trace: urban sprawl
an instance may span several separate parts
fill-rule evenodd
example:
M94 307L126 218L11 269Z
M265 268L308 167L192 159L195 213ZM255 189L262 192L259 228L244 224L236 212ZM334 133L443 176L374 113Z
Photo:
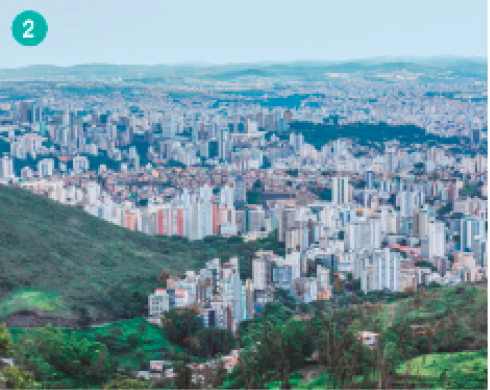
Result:
M485 83L427 83L408 77L387 81L353 80L331 73L327 81L273 84L259 80L208 83L197 80L166 85L126 84L122 78L105 82L114 89L99 93L101 81L90 81L71 89L48 83L11 84L13 97L0 102L1 183L17 186L65 204L76 206L99 218L128 229L152 235L182 236L194 241L217 235L251 241L273 236L284 246L284 254L262 249L251 260L251 279L241 280L238 257L209 260L201 271L189 270L179 277L169 276L165 288L158 288L148 299L148 320L158 322L162 313L174 307L197 307L205 325L227 328L235 333L240 322L258 315L280 287L300 303L336 299L336 281L355 281L362 292L417 290L430 284L451 285L487 277L487 151L487 115L486 100L475 98L486 94ZM373 140L370 132L358 137L345 137L342 130L363 124L374 132L403 125L423 129L417 142L405 142L401 139ZM323 127L337 130L336 136L320 146L306 129ZM254 93L274 96L270 99L254 100Z

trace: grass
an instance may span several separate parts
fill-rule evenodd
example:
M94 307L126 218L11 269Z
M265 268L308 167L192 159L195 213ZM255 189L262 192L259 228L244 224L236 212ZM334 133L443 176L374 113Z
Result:
M449 368L452 364L451 370L456 370L468 374L475 373L474 366L483 367L487 366L487 355L485 350L481 351L472 351L447 354L437 354L437 353L420 356L402 364L397 370L398 374L407 374L422 376L426 376L438 379L444 368Z
M25 290L6 294L3 298L3 300L0 304L0 317L5 317L17 311L22 310L29 309L34 307L44 312L51 313L56 313L63 312L70 315L70 310L66 306L56 291L33 291Z
M431 354L419 356L404 363L397 369L397 374L408 374L426 378L437 387L454 388L487 388L487 370L488 362L487 349L477 351L462 352L447 354Z

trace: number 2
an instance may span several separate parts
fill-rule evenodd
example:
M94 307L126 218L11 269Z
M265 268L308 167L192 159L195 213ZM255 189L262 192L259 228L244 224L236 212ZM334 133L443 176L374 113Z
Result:
M26 27L26 25L30 25L30 27L24 32L23 37L24 38L34 38L34 35L30 32L32 31L34 27L34 23L31 19L27 19L23 24L23 27Z

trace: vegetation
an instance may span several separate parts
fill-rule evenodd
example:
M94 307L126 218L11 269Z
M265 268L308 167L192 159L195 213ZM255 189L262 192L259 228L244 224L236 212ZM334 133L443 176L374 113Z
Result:
M172 359L179 354L180 348L172 345L164 337L160 328L151 325L142 319L120 321L87 329L54 328L50 325L43 328L33 328L27 329L11 328L12 342L11 352L17 361L36 376L36 380L48 388L86 388L103 386L107 388L149 388L145 381L137 383L124 377L136 371L148 369L149 360ZM112 380L120 372L123 376ZM134 386L132 387L110 387L117 386ZM69 365L65 362L73 360ZM138 385L147 387L133 387Z
M69 388L90 387L97 386L108 380L117 367L117 361L110 357L107 346L92 339L71 337L60 330L48 325L45 327L37 330L27 335L22 335L17 341L17 346L15 356L17 360L23 362L23 366L34 372L38 381L50 387L49 383L56 384L61 387Z
M36 382L44 388L149 388L149 382L134 379L134 371L147 368L148 361L154 359L173 360L176 377L173 385L177 388L193 387L191 371L184 363L227 353L238 344L243 348L238 363L228 376L218 364L208 386L226 388L405 388L409 387L480 388L486 383L487 297L485 289L462 286L447 288L433 288L403 293L379 292L378 297L392 304L352 302L348 307L319 302L299 307L285 290L275 291L278 302L268 303L259 317L241 323L236 342L227 330L204 328L196 308L172 310L163 316L163 330L149 325L143 320L130 320L84 329L56 329L49 325L39 329L12 329L12 338L5 327L0 327L0 353L13 355L20 364L10 375L24 388L37 386ZM368 330L378 334L376 346L370 349L357 338L359 330ZM298 370L318 372L314 380L295 374ZM180 344L175 347L168 340ZM304 315L297 318L298 311Z
M459 190L459 195L462 196L467 196L471 197L478 196L478 190L476 185L472 184L469 185L460 189Z
M6 389L33 389L38 388L38 383L34 380L34 376L31 372L23 370L17 366L11 366L13 367L8 367L0 371L0 386L2 383L2 375Z
M261 204L261 200L260 202L261 197L261 193L262 192L249 190L248 192L247 190L247 203L250 204Z
M422 260L420 261L415 262L415 266L419 267L428 268L435 272L438 272L437 267L434 266L434 265L427 261Z
M450 202L448 202L448 203L443 206L442 206L436 211L438 216L441 217L448 213L451 213L453 209L453 204Z
M425 130L414 125L396 126L392 126L385 123L372 124L366 123L353 123L345 125L330 124L327 119L323 124L316 124L309 122L292 122L289 131L303 133L305 142L313 145L319 150L326 144L341 137L355 140L362 145L368 145L376 143L381 143L395 139L404 145L429 143L448 144L460 144L460 140L455 137L444 138L431 134L426 134Z
M168 160L167 165L165 166L170 167L177 167L182 169L186 169L187 167L186 165L177 161L173 160Z
M419 356L404 363L396 370L401 374L407 373L424 377L436 387L448 389L482 389L487 388L488 378L488 357L486 348L478 351L453 353L449 354L432 354Z
M310 190L313 193L318 196L320 200L325 201L332 201L332 192L331 188L323 187L311 187Z
M251 273L250 259L258 249L271 249L279 253L284 253L284 247L273 235L265 239L247 242L239 237L227 238L212 236L200 241L191 241L181 237L151 236L121 228L92 216L78 208L67 206L23 190L1 185L0 190L0 214L2 218L0 229L0 318L28 309L34 308L57 315L79 315L81 307L85 307L92 321L132 318L146 312L147 295L160 285L156 277L164 267L173 273L202 268L207 260L218 257L225 260L233 256L240 257L241 277L249 277Z
M150 388L149 384L145 381L140 379L132 379L125 376L120 376L106 383L103 388L106 389L148 389Z
M486 290L461 286L450 288L435 288L407 293L390 304L357 303L346 308L335 308L330 304L309 307L310 317L294 320L290 310L278 303L268 304L262 317L244 323L240 328L241 342L245 349L239 364L227 378L222 388L377 388L440 387L444 382L447 388L482 388L486 380L486 361L476 361L476 365L467 368L468 374L478 371L473 380L462 386L463 378L469 379L463 367L458 368L455 361L470 362L470 356L486 356L487 334L486 306L487 302ZM408 364L418 362L436 351L443 356L459 356L456 352L463 353L464 358L442 358L435 363L429 360L429 366L434 368L430 379L418 373L407 371ZM307 366L312 350L317 351L316 368L322 374L312 381L291 380L291 372ZM371 351L357 339L356 334L360 330L368 330L378 334L376 345ZM294 355L288 348L289 331L296 335ZM308 349L310 336L314 342L314 349ZM476 351L471 353L463 352L468 350Z

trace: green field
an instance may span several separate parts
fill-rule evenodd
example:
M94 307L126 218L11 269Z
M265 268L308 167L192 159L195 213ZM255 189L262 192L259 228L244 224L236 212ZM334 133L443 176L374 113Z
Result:
M401 365L397 371L398 374L408 374L423 377L425 377L437 387L458 389L459 388L487 388L487 381L488 361L487 350L485 349L480 351L464 352L445 354L432 354L420 356L410 360Z

